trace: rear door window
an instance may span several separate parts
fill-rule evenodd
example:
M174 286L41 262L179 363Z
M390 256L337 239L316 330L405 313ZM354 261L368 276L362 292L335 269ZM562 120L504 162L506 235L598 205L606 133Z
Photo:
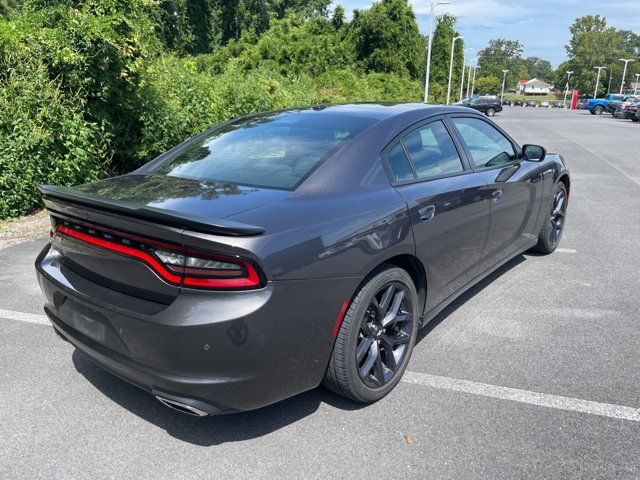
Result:
M462 163L454 143L442 121L436 121L418 128L405 136L403 140L418 178L425 179L458 173L464 170Z

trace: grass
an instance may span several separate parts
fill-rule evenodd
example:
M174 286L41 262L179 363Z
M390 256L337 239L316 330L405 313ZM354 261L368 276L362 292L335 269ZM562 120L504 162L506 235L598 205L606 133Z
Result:
M513 101L519 99L525 101L530 100L534 100L538 102L545 100L551 102L558 100L563 100L564 94L551 93L547 95L524 95L513 93L504 93L504 99L512 100ZM569 94L567 97L567 102L571 101L571 97Z

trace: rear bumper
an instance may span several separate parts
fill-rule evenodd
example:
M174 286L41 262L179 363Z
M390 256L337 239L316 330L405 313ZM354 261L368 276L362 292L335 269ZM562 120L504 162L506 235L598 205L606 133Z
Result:
M316 387L322 379L333 347L332 329L343 302L358 283L356 279L301 280L269 283L264 289L241 292L208 292L183 289L172 305L156 305L95 284L66 269L56 258L57 253L46 246L36 261L37 276L46 298L45 310L57 331L106 370L153 394L183 403L206 413L215 414L255 409Z

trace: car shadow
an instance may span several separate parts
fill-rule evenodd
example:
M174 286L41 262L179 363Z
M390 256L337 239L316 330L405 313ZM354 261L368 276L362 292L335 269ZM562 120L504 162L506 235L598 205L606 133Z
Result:
M101 368L80 350L75 349L72 355L72 360L77 371L105 396L137 416L158 427L163 429L174 438L200 446L209 446L257 438L278 430L316 412L321 404L327 404L342 410L356 410L364 407L364 404L357 404L339 396L321 387L257 410L227 415L199 418L176 412L164 406L151 395Z
M316 412L322 403L341 410L359 410L367 405L352 402L320 387L274 404L254 411L203 418L197 418L173 411L161 404L151 395L101 368L77 348L72 355L72 360L77 371L81 374L101 393L122 407L148 422L164 430L173 437L189 443L201 446L211 446L257 438L278 430ZM508 271L526 260L524 255L519 255L501 267L456 299L419 331L417 343L421 341L446 318L493 281Z

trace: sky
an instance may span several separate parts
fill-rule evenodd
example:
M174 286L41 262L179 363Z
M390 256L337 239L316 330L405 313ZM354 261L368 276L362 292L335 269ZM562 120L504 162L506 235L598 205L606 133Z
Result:
M550 61L555 69L566 57L566 45L570 38L569 27L577 17L589 14L605 16L609 26L640 32L640 0L529 0L450 0L451 4L436 7L436 15L448 12L453 14L458 18L457 29L465 39L465 46L476 49L470 52L470 57L486 46L490 39L499 38L518 40L524 45L524 56L537 56ZM420 32L426 35L429 31L429 20L430 0L410 0L418 19ZM372 4L372 0L333 0L344 7L350 17L353 8L367 8Z

